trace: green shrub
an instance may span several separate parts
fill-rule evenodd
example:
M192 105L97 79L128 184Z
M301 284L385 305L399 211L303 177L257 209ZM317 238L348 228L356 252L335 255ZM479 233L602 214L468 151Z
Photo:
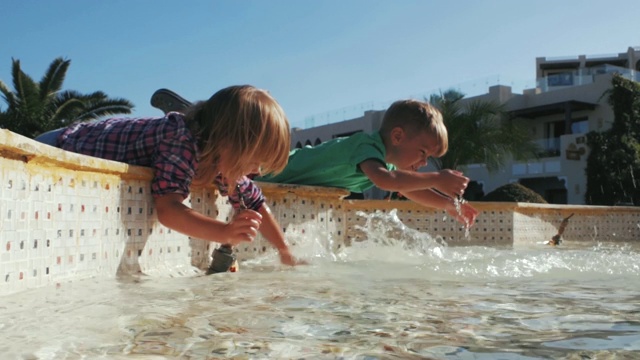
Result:
M511 183L499 187L482 198L480 201L493 202L513 202L536 203L541 203L546 204L547 202L541 195L519 183Z
M612 86L605 94L613 111L613 122L611 128L603 132L592 131L587 134L587 141L590 151L587 161L586 173L587 181L585 200L586 205L602 205L609 206L621 203L626 203L640 206L640 187L636 184L640 176L640 83L615 75L612 81Z

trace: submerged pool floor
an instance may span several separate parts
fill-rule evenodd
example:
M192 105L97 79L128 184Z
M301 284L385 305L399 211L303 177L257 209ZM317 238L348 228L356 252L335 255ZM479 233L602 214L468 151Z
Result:
M184 277L144 276L123 279L99 278L68 283L4 297L0 310L0 350L6 357L27 359L136 358L340 359L484 359L595 358L599 356L637 356L640 352L640 253L626 246L604 245L578 249L541 247L521 250L474 247L451 248L439 246L416 248L359 244L337 257L316 257L308 266L282 269L271 255L244 264L238 273Z

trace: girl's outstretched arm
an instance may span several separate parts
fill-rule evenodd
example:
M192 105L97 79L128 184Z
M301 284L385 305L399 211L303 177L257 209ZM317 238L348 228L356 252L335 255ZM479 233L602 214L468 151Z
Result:
M163 225L188 236L201 239L222 243L228 243L232 245L236 245L242 242L249 242L253 240L257 234L263 217L260 213L250 210L244 210L228 223L223 222L204 215L183 204L183 195L175 193L155 197L155 203L158 219Z
M281 263L287 265L293 266L307 263L304 261L298 260L293 257L285 241L285 237L280 225L275 218L266 203L263 203L258 212L262 215L262 223L260 227L260 231L264 238L268 240L277 250L279 253Z

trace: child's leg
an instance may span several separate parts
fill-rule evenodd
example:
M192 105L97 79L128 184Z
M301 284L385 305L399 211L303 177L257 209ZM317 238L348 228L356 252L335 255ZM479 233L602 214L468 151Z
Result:
M183 98L174 92L170 90L166 89L160 89L153 93L150 102L152 106L162 110L165 114L173 111L182 112L191 105L191 102Z
M65 128L62 128L58 129L46 132L38 136L33 140L35 140L48 145L52 146L57 147L57 139L64 129Z

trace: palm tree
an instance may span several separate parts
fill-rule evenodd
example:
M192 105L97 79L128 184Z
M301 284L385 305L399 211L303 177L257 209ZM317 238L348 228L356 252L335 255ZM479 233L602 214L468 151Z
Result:
M104 93L99 91L89 94L84 94L71 90L62 91L62 86L71 60L56 58L50 65L45 74L40 81L36 82L21 70L20 60L12 59L12 71L13 83L15 91L11 91L5 83L0 80L0 90L7 105L7 109L0 109L0 128L4 128L25 136L33 138L44 132L62 127L77 121L87 121L97 119L103 116L119 114L130 114L134 105L128 100L121 98L110 98Z
M509 157L519 160L525 160L537 157L538 147L533 141L529 133L507 118L504 106L494 101L478 100L467 102L462 101L465 95L456 90L448 90L438 95L431 95L429 102L438 108L441 112L448 131L449 141L449 150L444 156L437 160L440 168L457 169L462 166L475 163L481 163L486 165L488 171L493 172L501 168Z

